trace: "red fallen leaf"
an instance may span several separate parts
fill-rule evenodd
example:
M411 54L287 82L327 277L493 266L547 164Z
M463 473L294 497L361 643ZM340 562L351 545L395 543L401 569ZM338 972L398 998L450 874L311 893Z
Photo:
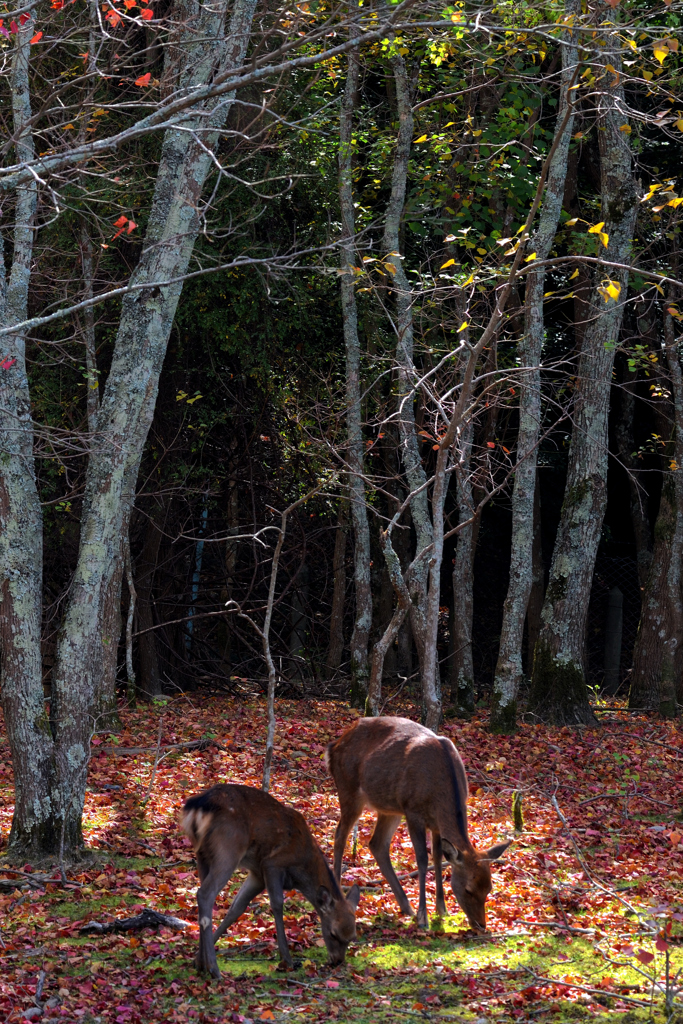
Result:
M35 44L40 41L40 40L43 36L43 32L39 31L31 38L30 43L31 45Z
M151 73L148 72L136 79L135 84L136 86L143 87L147 86L150 82L151 78Z
M339 982L335 980L327 980L325 983L325 987L329 989L335 989L339 988Z
M669 834L669 838L673 846L678 845L683 837L680 832L674 831Z
M151 20L153 17L153 12L151 8L146 8L140 11L140 17L144 20Z
M0 367L5 370L9 369L16 361L16 359L7 357L0 363Z
M637 950L636 956L639 961L644 964L650 964L654 959L654 954L651 953L643 949Z
M264 1010L258 1019L261 1020L275 1020L275 1017L271 1010Z

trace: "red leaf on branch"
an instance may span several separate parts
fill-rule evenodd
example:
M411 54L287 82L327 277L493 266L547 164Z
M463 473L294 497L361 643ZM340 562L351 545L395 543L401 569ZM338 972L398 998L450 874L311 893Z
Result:
M136 79L135 84L136 86L143 87L149 85L151 78L151 73L148 72Z
M153 12L151 8L146 8L141 10L140 17L144 20L151 20L153 17Z
M637 950L636 956L639 961L644 964L650 964L654 959L654 954L651 953L643 949Z
M26 13L22 13L20 16L19 22L22 27L26 22L30 20L30 15Z
M16 359L7 357L0 363L0 367L5 370L9 369L16 361Z
M14 34L18 32L18 27L16 21L12 20L10 24L10 31L13 35Z
M39 31L31 38L30 43L32 45L40 41L40 40L43 36L43 32Z

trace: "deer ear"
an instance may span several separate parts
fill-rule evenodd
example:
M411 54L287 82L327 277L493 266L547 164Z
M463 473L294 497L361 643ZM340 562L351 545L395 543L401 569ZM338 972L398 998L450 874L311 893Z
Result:
M512 840L508 840L508 841L498 844L487 851L485 857L487 860L492 861L500 859L512 842Z
M354 911L357 910L359 904L361 893L359 886L355 883L349 890L346 895L346 899L354 909Z
M333 908L333 899L329 889L323 886L318 888L317 898L318 908L322 914L329 914Z
M447 840L442 837L441 844L442 842L442 851L446 860L453 865L454 865L462 861L462 852Z

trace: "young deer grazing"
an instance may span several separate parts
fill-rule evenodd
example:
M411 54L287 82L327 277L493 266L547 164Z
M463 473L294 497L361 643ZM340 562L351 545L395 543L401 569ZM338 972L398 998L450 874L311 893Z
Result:
M468 838L466 808L468 789L463 763L452 741L404 717L361 718L327 747L326 762L338 792L341 814L335 837L334 870L337 880L341 880L343 855L350 830L366 806L377 812L377 820L369 847L383 875L388 882L403 913L413 915L413 910L391 864L390 843L401 817L405 816L417 859L420 892L417 922L420 927L428 927L426 901L426 875L428 864L426 829L431 830L436 889L437 914L446 914L442 875L442 854L452 866L451 884L456 898L474 931L486 931L485 900L491 889L490 862L501 857L511 842L500 843L482 855L475 850Z
M220 977L214 944L244 912L251 901L266 888L275 920L279 952L282 962L292 968L293 963L286 939L283 920L284 890L297 889L311 902L320 917L323 935L331 964L343 963L348 944L355 938L355 915L361 892L355 884L345 898L303 816L262 791L248 786L220 784L203 793L188 799L184 806L182 827L194 845L201 884L197 894L200 933L199 948L195 963L198 971L208 971L215 979ZM238 867L249 872L220 926L213 933L212 920L215 899Z

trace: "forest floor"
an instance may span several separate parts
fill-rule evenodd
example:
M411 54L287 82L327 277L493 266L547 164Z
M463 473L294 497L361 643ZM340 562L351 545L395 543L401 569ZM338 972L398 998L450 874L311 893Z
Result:
M220 943L221 982L209 982L195 973L197 876L191 849L177 826L183 799L220 780L260 786L265 732L265 702L261 699L185 697L122 714L123 732L95 738L84 817L86 840L95 853L90 865L67 870L67 884L26 864L19 876L2 861L12 813L11 769L6 738L0 722L0 1021L47 1020L133 1024L161 1021L179 1022L456 1021L474 1024L514 1021L583 1021L602 1015L631 1024L650 1019L683 1022L683 975L672 980L683 965L683 733L673 725L611 707L602 710L600 728L573 730L524 725L512 739L487 735L483 714L468 722L447 719L443 730L458 746L470 777L469 832L479 850L513 834L511 799L514 790L523 794L524 827L493 874L494 888L487 904L489 935L481 938L470 932L447 884L446 895L453 917L434 919L427 934L402 917L367 848L374 820L368 812L361 818L355 862L347 850L345 882L364 885L358 916L358 937L342 967L329 970L317 916L298 894L286 900L285 923L292 952L302 965L292 973L279 973L273 919L265 896L251 907ZM339 805L323 762L324 746L357 716L345 704L311 701L280 701L271 793L301 809L329 859ZM190 922L185 930L82 936L83 924L130 917L148 906ZM392 856L399 875L415 869L412 847L403 825L394 837ZM215 739L221 746L165 748L202 739ZM403 883L416 907L416 879ZM230 901L227 891L218 900L216 918ZM416 716L407 702L391 711ZM434 911L433 879L429 878L428 907ZM664 1012L669 968L670 1013Z

